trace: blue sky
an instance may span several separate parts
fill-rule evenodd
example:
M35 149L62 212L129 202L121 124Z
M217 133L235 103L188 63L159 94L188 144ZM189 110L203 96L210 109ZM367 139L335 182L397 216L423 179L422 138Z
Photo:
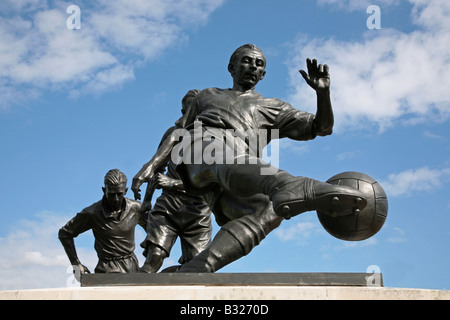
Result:
M2 206L0 213L0 290L71 286L69 262L57 238L57 230L80 210L101 198L103 178L108 169L119 168L131 179L155 151L162 135L180 115L180 100L188 90L232 86L231 78L226 69L230 54L243 43L253 43L262 48L267 57L267 74L256 90L267 97L277 97L300 109L315 112L315 95L298 73L309 56L330 65L332 101L336 119L334 135L306 142L280 141L280 167L295 175L302 175L324 181L342 171L359 171L370 175L382 184L389 197L389 213L385 224L379 233L364 242L348 242L335 239L322 228L314 211L284 222L247 256L224 268L221 272L365 272L370 265L377 265L383 274L385 287L450 289L448 246L450 242L450 149L449 144L450 84L450 4L445 0L372 0L238 1L234 0L192 1L85 1L3 0L0 5L0 158ZM96 263L92 234L86 233L76 239L80 260L93 270ZM81 30L68 30L66 8L73 3L81 9ZM366 23L370 15L365 11L372 3L381 9L381 29L368 29ZM164 266L174 265L181 251L178 242ZM140 243L145 234L138 229L136 242ZM142 263L141 251L138 246L136 252Z

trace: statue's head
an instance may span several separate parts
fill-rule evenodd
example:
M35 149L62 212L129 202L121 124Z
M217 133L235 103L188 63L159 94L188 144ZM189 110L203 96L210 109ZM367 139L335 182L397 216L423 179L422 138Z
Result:
M128 188L126 187L127 183L127 179L126 175L117 169L113 169L108 171L104 178L104 186L102 189L104 193L105 198L106 198L111 209L115 211L119 210L121 208L125 195L127 192Z
M265 69L266 65L266 57L260 48L252 44L245 44L237 49L232 55L229 62L228 70L233 78L234 86L245 90L252 89L256 86L259 81L263 79L266 73Z

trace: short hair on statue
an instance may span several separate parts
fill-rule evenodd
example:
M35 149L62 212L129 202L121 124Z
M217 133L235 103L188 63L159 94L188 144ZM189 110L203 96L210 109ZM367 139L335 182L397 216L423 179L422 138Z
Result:
M245 44L240 47L236 49L233 53L230 58L229 64L233 64L236 58L242 50L247 49L260 51L264 57L265 62L266 60L266 58L263 52L260 48L253 44Z
M126 175L119 170L117 169L113 169L108 171L104 178L104 184L110 186L117 186L123 183L127 184L127 179Z

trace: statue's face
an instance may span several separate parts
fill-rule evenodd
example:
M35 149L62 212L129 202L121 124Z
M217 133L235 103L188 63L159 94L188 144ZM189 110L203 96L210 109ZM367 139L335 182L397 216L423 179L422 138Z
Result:
M259 81L263 79L265 75L266 71L265 72L266 61L264 55L258 50L244 48L240 53L235 59L235 61L229 66L229 70L233 76L234 82L245 89L253 89Z
M106 198L111 209L115 211L120 210L123 202L124 197L127 191L126 184L127 183L121 183L120 185L114 186L105 185L103 189L104 194Z

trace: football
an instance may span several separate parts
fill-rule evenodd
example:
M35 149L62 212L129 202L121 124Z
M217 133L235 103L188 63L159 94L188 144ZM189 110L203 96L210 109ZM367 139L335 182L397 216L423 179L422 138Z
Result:
M333 217L324 213L316 211L320 222L327 232L338 239L350 241L359 241L367 239L376 234L382 227L387 217L388 207L388 202L386 194L382 187L376 180L365 174L357 172L343 172L332 177L326 181L327 183L351 187L359 190L364 193L367 199L367 205L364 209L357 213L344 216Z

